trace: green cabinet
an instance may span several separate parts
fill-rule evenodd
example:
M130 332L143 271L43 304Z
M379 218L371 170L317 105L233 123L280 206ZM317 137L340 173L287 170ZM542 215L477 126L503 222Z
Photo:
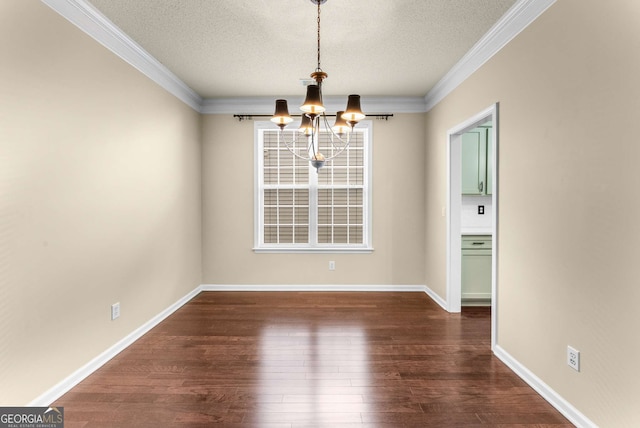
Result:
M468 305L488 304L491 302L492 292L492 237L489 235L464 235L462 238L462 254L461 291L462 305Z
M492 128L482 127L478 127L462 135L462 194L467 195L490 195L492 192L492 171L493 167L492 162Z

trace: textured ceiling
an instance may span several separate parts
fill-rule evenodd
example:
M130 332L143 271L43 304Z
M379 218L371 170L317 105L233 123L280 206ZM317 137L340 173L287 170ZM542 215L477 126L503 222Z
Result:
M93 5L125 33L204 98L302 95L304 90L300 82L316 69L316 6L309 0L89 0ZM328 0L321 8L322 69L330 75L323 85L324 95L342 95L358 93L364 96L424 96L493 25L517 0Z

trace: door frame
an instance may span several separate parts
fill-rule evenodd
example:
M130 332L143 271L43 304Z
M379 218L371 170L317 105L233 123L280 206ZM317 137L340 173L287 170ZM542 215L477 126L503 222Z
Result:
M447 234L447 278L446 295L447 311L454 313L461 313L461 272L462 266L461 243L461 160L462 153L461 146L462 134L491 119L493 129L491 141L492 151L492 251L491 332L491 349L494 350L497 340L498 300L498 279L497 275L498 257L498 162L498 137L499 131L498 102L460 123L447 132Z

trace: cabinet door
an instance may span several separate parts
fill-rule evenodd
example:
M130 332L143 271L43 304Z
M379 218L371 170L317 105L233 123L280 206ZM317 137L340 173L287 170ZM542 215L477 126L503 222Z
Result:
M462 296L463 304L484 303L490 302L492 294L491 286L492 266L492 237L488 235L463 235L461 240L462 248L462 269L461 273L462 277Z
M478 195L482 194L480 187L480 166L481 144L481 136L480 132L473 130L462 135L462 194L471 195Z
M492 262L491 250L469 250L462 253L462 268L461 277L462 283L461 296L464 301L477 300L490 301L492 295L491 290L491 268Z

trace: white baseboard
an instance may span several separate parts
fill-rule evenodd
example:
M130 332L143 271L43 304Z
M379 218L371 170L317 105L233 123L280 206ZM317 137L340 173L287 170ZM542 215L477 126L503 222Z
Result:
M384 285L232 285L210 284L204 284L200 286L202 291L244 291L248 292L252 291L273 292L291 291L298 292L304 291L313 292L345 292L349 291L356 292L423 292L442 308L448 312L446 301L425 285L398 285L394 286Z
M539 378L498 345L495 345L494 354L548 402L567 418L572 423L578 427L583 428L597 428L597 425L590 420Z
M105 351L50 389L30 402L27 406L48 406L137 340L200 293L204 291L346 291L369 292L424 292L435 302L445 310L447 306L445 301L428 287L424 285L408 285L396 286L374 285L226 285L204 284L199 286ZM497 344L494 350L495 355L528 384L547 401L578 427L591 428L597 428L597 426L545 383Z
M133 343L201 292L201 286L199 286L138 328L96 357L41 395L30 402L27 406L41 407L48 406L59 398L114 357Z
M226 285L204 284L199 286L109 348L51 388L26 405L38 407L48 406L101 367L149 331L203 291L306 291L310 292L317 291L388 292L424 292L442 307L446 307L445 302L425 285L401 285L397 286L377 285Z
M425 292L425 286L421 285L400 285L396 286L382 285L233 285L211 284L204 284L200 286L202 291L236 291L259 292L301 292L305 291L314 292Z
M446 311L449 312L447 302L427 286L423 286L423 290L429 297Z

